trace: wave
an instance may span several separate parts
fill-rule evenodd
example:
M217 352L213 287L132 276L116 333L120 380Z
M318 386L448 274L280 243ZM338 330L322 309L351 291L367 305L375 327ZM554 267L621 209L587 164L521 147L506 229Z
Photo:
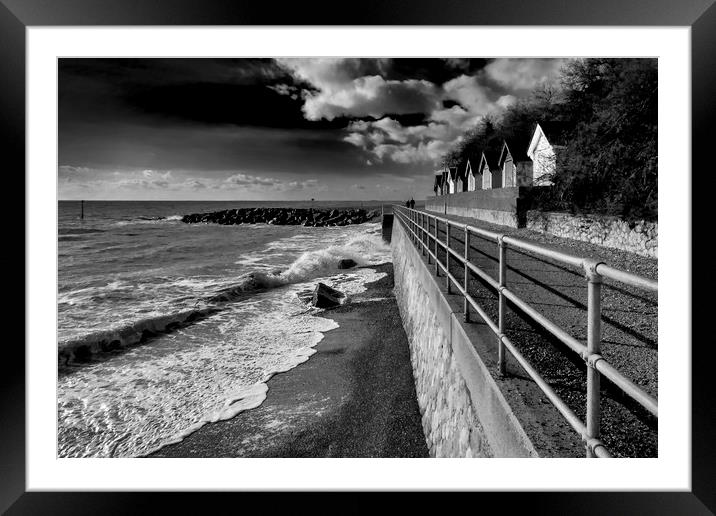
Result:
M180 222L182 219L182 215L171 215L169 216L157 216L153 217L145 216L138 216L134 218L126 220L119 221L114 223L115 226L124 226L140 224L158 224L170 222Z
M158 334L175 330L203 319L219 311L217 307L208 306L200 308L187 310L172 314L152 317L140 320L117 328L91 333L82 337L61 342L58 346L58 361L60 365L70 365L74 363L87 361L93 356L122 349L145 342Z
M106 232L106 230L90 228L68 227L59 227L58 230L58 235L76 235L96 233L101 233Z
M389 261L389 248L378 235L364 234L349 240L346 244L303 253L286 270L273 272L255 271L241 277L236 284L222 289L207 298L197 300L197 308L166 315L151 317L134 322L118 328L96 332L71 340L59 343L58 361L62 365L70 365L74 363L87 361L95 355L119 350L147 342L158 334L170 332L196 322L222 310L222 304L244 299L252 294L287 285L309 281L315 278L333 275L340 271L347 272L339 267L342 260L349 259L354 261L358 267L375 265Z
M375 265L390 260L387 256L389 248L380 237L373 235L360 235L339 246L331 246L322 250L305 252L285 270L276 272L255 271L243 276L238 284L221 290L215 295L205 301L212 303L232 301L251 292L261 291L296 283L301 283L312 279L329 275L340 270L340 264L342 260L352 260L359 266Z

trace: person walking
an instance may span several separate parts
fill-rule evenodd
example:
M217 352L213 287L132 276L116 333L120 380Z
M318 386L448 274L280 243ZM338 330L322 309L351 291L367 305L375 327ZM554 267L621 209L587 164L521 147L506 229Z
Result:
M410 209L414 209L415 203L413 199L411 198L410 202L409 200L409 205Z

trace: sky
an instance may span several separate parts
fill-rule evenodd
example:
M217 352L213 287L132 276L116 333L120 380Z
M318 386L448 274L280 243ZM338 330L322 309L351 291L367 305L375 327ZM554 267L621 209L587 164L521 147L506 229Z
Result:
M91 59L59 59L59 138L58 199L201 200L383 200L423 199L432 194L433 176L442 155L484 116L496 114L543 83L556 81L562 59L389 58Z

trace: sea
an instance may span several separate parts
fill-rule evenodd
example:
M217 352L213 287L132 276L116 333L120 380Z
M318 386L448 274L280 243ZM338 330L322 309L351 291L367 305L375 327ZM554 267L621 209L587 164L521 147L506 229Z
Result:
M96 351L65 363L58 359L57 393L58 427L57 457L141 457L188 436L203 425L229 418L263 403L271 376L291 369L310 358L324 334L338 325L308 301L317 282L323 282L352 296L367 290L365 285L384 276L370 266L390 262L390 248L382 241L379 223L325 228L260 224L222 225L184 223L180 220L184 214L260 206L380 209L380 203L304 202L86 201L82 220L79 201L58 202L58 250L57 335L58 357L81 344ZM352 269L338 269L340 259L351 258L360 265ZM111 351L97 351L96 343L114 339Z

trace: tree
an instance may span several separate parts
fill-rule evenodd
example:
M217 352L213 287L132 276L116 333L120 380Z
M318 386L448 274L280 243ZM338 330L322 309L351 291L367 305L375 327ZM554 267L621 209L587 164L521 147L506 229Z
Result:
M555 177L555 193L571 210L590 211L618 215L624 218L657 219L657 63L655 59L585 59L575 61L566 67L563 74L563 84L565 99L563 114L575 122L575 128L564 153L565 159Z
M532 133L536 122L544 121L561 122L567 127L566 148L561 154L559 164L552 179L554 186L537 193L535 200L539 208L614 214L626 219L644 218L653 220L657 218L657 99L658 75L656 59L597 59L574 59L562 68L559 89L546 84L536 88L531 97L513 104L498 117L486 118L464 136L458 145L444 157L444 164L454 165L486 149L499 149L502 139Z

